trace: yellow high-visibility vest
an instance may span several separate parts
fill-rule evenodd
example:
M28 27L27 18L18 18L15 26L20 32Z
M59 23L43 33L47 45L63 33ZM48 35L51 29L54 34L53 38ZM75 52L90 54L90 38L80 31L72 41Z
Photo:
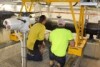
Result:
M70 30L62 28L58 28L54 30L50 33L49 40L51 43L51 52L57 56L60 57L62 57L66 55L66 53L68 46L70 40L73 40L73 35Z

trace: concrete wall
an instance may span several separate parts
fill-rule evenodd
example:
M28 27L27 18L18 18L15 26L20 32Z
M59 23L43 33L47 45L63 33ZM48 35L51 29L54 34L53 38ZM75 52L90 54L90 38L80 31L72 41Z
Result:
M10 31L5 29L1 29L3 30L0 30L0 43L2 43L10 41L9 37L10 33Z

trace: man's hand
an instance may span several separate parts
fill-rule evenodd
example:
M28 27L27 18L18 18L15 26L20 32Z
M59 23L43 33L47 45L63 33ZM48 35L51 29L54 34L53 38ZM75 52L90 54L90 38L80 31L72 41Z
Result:
M75 47L75 41L73 40L70 41L70 46L73 47Z
M42 45L40 45L40 50L41 54L43 54L45 49L45 44L44 41Z

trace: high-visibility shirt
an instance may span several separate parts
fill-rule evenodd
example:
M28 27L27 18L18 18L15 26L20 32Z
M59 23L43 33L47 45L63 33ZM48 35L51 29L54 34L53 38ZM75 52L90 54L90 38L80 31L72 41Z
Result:
M44 40L45 28L45 26L44 25L40 23L37 23L31 27L28 37L27 44L27 48L31 50L35 49L34 48L34 45L36 40Z
M49 40L51 43L51 52L57 56L60 57L62 57L66 55L66 53L68 46L70 40L73 40L73 35L71 31L67 29L63 28L58 28L54 30L50 33Z

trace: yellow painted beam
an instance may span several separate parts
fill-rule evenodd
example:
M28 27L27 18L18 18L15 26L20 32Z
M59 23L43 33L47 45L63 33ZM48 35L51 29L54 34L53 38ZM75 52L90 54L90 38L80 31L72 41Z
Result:
M31 12L32 11L34 2L31 2L30 9L29 7L29 12Z
M39 2L37 1L42 2L50 2L48 3L53 2L79 2L81 0L21 0L24 2Z
M83 16L82 11L82 7L81 5L80 11L79 22L78 23L79 31L79 35L82 40L82 20Z
M81 6L80 13L79 24L78 22L79 28L80 34L79 34L81 38L82 39L83 39L84 27L84 6Z
M81 23L82 27L81 32L81 36L83 39L84 28L85 18L84 11L85 13L84 9L85 11L84 6L82 6L82 25Z
M22 4L20 11L20 15L19 13L18 17L22 16L21 15L21 13L23 9L24 5Z
M74 10L72 3L73 2L69 2L70 12L71 10L72 16L72 17L74 24L76 32L76 40L75 38L76 42L75 40L75 46L78 46L79 40L80 42L79 33L79 29L77 24L75 15Z

